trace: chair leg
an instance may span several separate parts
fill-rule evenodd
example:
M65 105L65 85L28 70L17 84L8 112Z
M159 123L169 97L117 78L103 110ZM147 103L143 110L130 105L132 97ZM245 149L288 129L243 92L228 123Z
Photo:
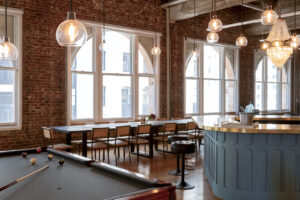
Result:
M118 159L120 159L120 147L118 147Z
M164 137L162 142L163 144L163 155L165 159L165 146Z
M101 159L101 149L99 149L98 152L98 160L100 163Z
M137 160L139 163L139 144L137 144Z
M110 164L109 149L109 145L107 148L107 152L108 164Z
M126 148L127 147L123 146L123 158L125 162L125 152Z
M117 166L117 159L118 161L117 155L118 155L116 151L116 148L115 146L115 152L116 152L115 155L115 161Z
M129 158L130 164L131 162L131 157L130 144L128 147Z
M105 160L105 149L103 149L103 163Z

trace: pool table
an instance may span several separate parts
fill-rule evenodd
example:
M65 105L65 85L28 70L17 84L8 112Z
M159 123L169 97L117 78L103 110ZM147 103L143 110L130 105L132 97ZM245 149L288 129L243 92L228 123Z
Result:
M11 182L43 167L49 164L48 168L28 178L23 181L0 192L0 199L3 200L55 200L86 200L114 199L125 200L144 200L148 199L155 200L175 200L175 189L174 185L153 179L149 179L142 175L107 164L94 161L77 155L48 148L43 148L40 154L36 153L36 149L28 149L8 151L0 151L0 188ZM31 158L36 158L36 164L32 165L30 161ZM23 151L29 153L24 159L21 155ZM64 159L64 164L60 165L57 160ZM49 161L48 154L53 154L53 159Z

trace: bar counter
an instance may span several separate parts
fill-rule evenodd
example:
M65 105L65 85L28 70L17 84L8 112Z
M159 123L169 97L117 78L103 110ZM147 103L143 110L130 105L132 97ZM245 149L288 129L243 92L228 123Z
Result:
M222 116L214 115L208 116L195 116L193 119L199 128L204 129L205 134L204 159L204 170L212 189L213 193L220 198L226 200L300 200L300 125L294 124L260 124L254 128L226 128L221 125L222 122L233 122L237 116L233 115Z

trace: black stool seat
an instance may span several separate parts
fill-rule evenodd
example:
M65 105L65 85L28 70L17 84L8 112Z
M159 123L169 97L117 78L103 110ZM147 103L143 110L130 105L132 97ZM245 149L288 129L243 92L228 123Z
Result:
M172 142L171 146L171 150L173 153L180 154L187 154L194 153L195 151L195 143L190 141L175 141L173 142Z
M188 135L170 135L172 136L168 136L168 143L171 144L172 142L179 141L187 140L189 139ZM181 171L179 166L180 164L180 156L181 155L177 154L177 165L176 170L174 170L167 173L170 175L179 176L181 175ZM188 175L188 172L185 172L185 175Z
M170 135L172 136L168 136L168 143L170 144L175 141L189 140L189 139L188 135Z
M184 178L185 172L185 154L187 154L194 153L196 148L195 147L195 143L190 141L173 141L171 145L171 151L179 155L180 153L182 156L182 168L181 173L182 173L180 182L176 184L176 188L179 189L185 190L189 189L193 189L195 186L189 184L185 182Z

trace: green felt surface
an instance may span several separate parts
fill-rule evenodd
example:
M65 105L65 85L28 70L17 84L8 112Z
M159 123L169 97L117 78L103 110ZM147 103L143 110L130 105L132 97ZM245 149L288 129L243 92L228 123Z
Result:
M84 200L86 199L91 200L112 198L116 196L122 196L127 194L149 189L150 187L135 181L128 180L119 176L116 176L111 173L106 172L86 166L68 159L64 159L65 161L63 166L58 165L59 156L54 156L53 160L49 161L47 157L48 153L44 153L40 154L30 154L24 159L21 155L9 156L0 156L0 187L1 187L13 181L46 165L49 165L49 168L40 173L35 175L20 183L18 183L10 188L0 192L0 199L3 200L55 200L63 199L66 200ZM37 160L36 165L32 165L29 160L34 156Z

